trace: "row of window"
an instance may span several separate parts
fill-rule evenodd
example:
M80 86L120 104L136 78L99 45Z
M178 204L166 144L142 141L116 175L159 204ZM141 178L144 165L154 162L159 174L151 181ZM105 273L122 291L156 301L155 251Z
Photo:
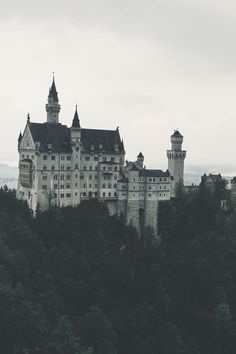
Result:
M157 178L148 178L148 181L151 182L166 181L167 181L167 179L165 176L164 178L160 177L159 179ZM145 177L141 177L140 176L139 181L145 181ZM134 183L136 180L136 178L133 178Z
M71 161L71 156L69 155L65 156L63 155L62 154L60 158L63 162L64 160ZM49 156L47 155L43 155L43 160L48 160ZM51 160L55 160L56 158L56 156L55 155L51 155Z
M51 159L53 161L57 160L55 155L43 155L43 160L45 161ZM71 156L69 155L61 155L60 158L61 161L66 161L64 160L71 161ZM26 158L30 159L28 158L34 159L34 155L32 155L26 154L28 155L22 154L22 159ZM111 157L110 160L106 157L103 157L103 161L106 162L108 161L115 162L115 157ZM85 159L85 161L89 161L92 160L92 157L88 156L86 156ZM98 156L94 156L93 158L94 161L99 161L99 157ZM122 158L120 158L120 162L122 162ZM77 156L76 156L77 158L79 157Z
M66 175L66 176L63 174L60 175L60 180L66 180L64 179L69 180L71 179L71 175L69 174ZM48 180L48 176L47 175L43 175L42 178L43 181L47 181ZM54 180L58 180L58 176L56 173L54 176Z

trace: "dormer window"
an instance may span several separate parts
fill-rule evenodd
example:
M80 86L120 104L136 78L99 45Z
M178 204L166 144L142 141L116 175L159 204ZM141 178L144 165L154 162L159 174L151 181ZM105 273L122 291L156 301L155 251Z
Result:
M94 145L91 145L91 151L94 151Z

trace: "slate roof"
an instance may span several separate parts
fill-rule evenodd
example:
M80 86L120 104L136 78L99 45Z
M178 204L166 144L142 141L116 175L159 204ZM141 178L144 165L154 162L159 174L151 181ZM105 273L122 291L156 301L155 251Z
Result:
M144 158L143 154L141 153L143 152L140 152L137 157L140 158Z
M72 152L70 141L70 130L67 126L59 124L41 123L28 123L34 142L40 142L40 150L44 151L48 151L48 144L52 144L52 151L59 152Z
M207 176L205 173L202 177L202 181L210 183L210 182L215 183L222 180L222 178L221 174L211 174L211 173Z
M44 151L48 151L48 144L52 144L52 151L59 152L72 152L70 141L70 129L66 126L61 124L39 123L33 123L29 122L28 125L32 135L34 142L40 142L40 150ZM111 153L115 153L115 144L117 144L120 153L125 151L123 147L118 130L108 130L86 129L81 129L81 137L83 148L88 151L91 151L91 146L93 146L93 151L98 153L99 149L99 145L102 145L102 150Z
M171 137L183 137L178 130L175 130L173 134L172 133Z
M140 169L139 176L142 177L170 177L170 174L168 170L164 172L165 171L160 170L156 170L142 169L141 171Z
M54 78L53 76L53 80L52 85L49 91L49 96L47 96L52 98L54 98L52 99L56 102L59 102L58 97L58 95L55 84Z
M72 125L73 128L80 128L80 123L77 109L77 105L76 108L76 109L73 120Z
M99 150L99 145L102 145L102 150L106 151L107 152L115 153L115 144L119 145L118 146L119 152L124 152L124 148L120 138L120 135L118 130L108 130L88 129L82 129L81 134L81 138L84 149L87 150L91 151L91 145L95 146L94 147L94 151L98 152Z

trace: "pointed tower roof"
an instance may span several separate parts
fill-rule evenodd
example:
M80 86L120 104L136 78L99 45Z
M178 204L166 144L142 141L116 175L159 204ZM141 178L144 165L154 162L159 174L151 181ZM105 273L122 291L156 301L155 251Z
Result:
M80 123L77 109L77 105L76 104L76 108L72 124L72 128L80 128Z
M21 130L18 138L18 142L19 141L22 139L22 135Z
M178 130L179 129L175 130L173 134L172 133L171 137L183 137Z
M49 90L49 96L47 97L54 98L52 99L56 102L59 102L58 98L58 94L56 88L54 76L53 77L53 81L50 89Z
M144 158L143 154L141 153L143 152L140 152L137 157L140 158Z

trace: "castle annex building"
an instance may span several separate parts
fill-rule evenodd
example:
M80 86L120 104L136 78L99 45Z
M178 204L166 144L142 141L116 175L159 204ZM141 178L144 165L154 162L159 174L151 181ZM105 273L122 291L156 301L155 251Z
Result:
M136 161L125 161L125 153L123 141L120 136L119 129L111 130L86 129L81 127L77 107L70 127L59 123L60 106L54 79L53 80L46 105L47 121L43 123L32 123L28 114L26 127L18 140L19 162L19 175L17 193L19 199L26 200L30 208L35 211L38 204L44 210L51 205L64 206L76 206L83 200L95 198L106 203L111 214L117 214L128 224L132 224L140 231L147 226L152 226L156 231L157 227L157 213L159 201L170 199L174 194L174 189L176 182L183 181L184 163L186 152L182 150L183 136L176 130L171 137L171 149L167 151L168 163L168 170L164 171L160 170L146 169L144 165L144 156L140 152Z

